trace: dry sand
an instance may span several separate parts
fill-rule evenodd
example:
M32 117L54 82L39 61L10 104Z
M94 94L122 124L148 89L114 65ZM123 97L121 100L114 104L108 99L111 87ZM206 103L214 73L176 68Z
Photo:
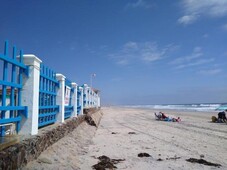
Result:
M215 113L191 112L181 112L179 111L161 110L174 117L180 116L182 120L180 123L174 122L155 121L154 116L154 112L160 110L133 109L125 108L110 107L102 109L104 114L97 131L94 127L88 125L84 122L75 130L70 134L59 141L42 153L38 159L28 164L24 169L78 169L87 170L91 169L94 164L98 163L98 157L104 155L112 159L126 159L114 165L119 169L145 170L156 169L227 169L227 124L210 123L210 118ZM221 168L195 163L186 162L190 158L195 158L222 165ZM151 157L138 157L138 153L148 153Z

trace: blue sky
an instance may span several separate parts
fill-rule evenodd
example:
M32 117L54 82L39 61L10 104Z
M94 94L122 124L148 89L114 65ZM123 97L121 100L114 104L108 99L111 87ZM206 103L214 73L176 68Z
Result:
M84 83L90 84L90 75L95 72L97 76L93 80L93 86L101 90L102 104L172 104L222 102L227 102L227 0L167 0L163 1L157 0L70 0L31 0L1 0L0 11L0 48L2 52L4 40L9 40L10 44L15 44L18 48L22 48L25 54L35 54L48 66L57 72L63 74L71 80L76 82L80 85Z

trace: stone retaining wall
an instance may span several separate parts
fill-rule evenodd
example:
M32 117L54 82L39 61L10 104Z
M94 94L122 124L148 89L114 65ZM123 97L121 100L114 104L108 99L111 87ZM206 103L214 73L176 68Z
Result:
M85 119L90 125L98 127L99 124L102 116L103 115L101 111L95 111L95 109L85 109L84 112L86 115Z
M65 121L65 123L56 125L56 124L47 127L39 130L40 131L38 135L32 136L28 138L27 138L20 142L11 146L0 151L0 169L4 170L19 169L25 165L29 162L35 159L45 150L50 146L71 132L77 127L84 121L86 120L91 126L93 124L89 122L93 122L97 128L100 121L102 115L100 110L94 109L90 110L85 111L86 114Z

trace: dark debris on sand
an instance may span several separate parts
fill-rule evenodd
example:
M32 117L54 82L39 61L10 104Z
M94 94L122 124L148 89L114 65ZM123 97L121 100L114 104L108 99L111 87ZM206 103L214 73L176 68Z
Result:
M134 132L128 132L128 134L137 134Z
M110 134L117 134L117 132L113 132Z
M203 159L190 158L185 161L187 161L193 163L197 163L209 166L219 167L222 165L219 164L208 162L207 161Z
M182 158L180 157L175 157L177 156L174 157L166 158L166 160L176 160Z
M98 156L99 162L91 167L94 168L92 169L99 170L112 169L116 169L117 167L113 164L116 164L122 161L125 161L125 159L111 159L108 157L104 155L99 157Z
M163 159L159 158L158 157L157 161L163 161Z
M138 157L150 157L152 156L147 153L140 153L139 152Z

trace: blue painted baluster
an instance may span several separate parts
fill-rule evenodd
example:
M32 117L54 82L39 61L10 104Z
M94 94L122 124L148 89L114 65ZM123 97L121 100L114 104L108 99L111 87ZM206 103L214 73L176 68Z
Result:
M45 100L45 94L46 93L42 92L42 100L41 98L42 105L40 106L45 106L45 102L44 104ZM44 91L45 82L45 78L43 76L42 80L43 80L42 83L42 90ZM44 75L45 71L45 68L43 64L42 66L42 75ZM42 116L40 119L40 123L42 123L44 118ZM45 113L43 112L46 110L42 109L41 110L41 115Z
M3 63L3 81L5 82L7 81L8 71L8 63L9 62L5 61ZM2 106L6 106L6 100L7 92L7 88L4 84L2 87ZM8 57L8 41L6 41L5 44L4 53L5 57ZM1 135L4 136L5 136L5 127L4 125L1 129ZM6 111L2 111L1 114L1 118L4 119L5 119L5 115Z
M57 84L56 83L52 86L54 86L54 93L56 94L57 93ZM56 99L57 95L56 95L54 97L54 105L56 105ZM56 81L56 73L54 71L54 78Z
M49 80L49 82L48 86L49 90L47 91L51 92L51 80ZM52 94L49 94L49 100L47 101L49 101L48 105L51 106L51 98ZM48 73L48 77L51 78L51 71L49 68ZM49 111L50 113L52 109L49 109Z
M47 94L48 98L47 99L47 106L50 106L50 94ZM48 78L47 83L47 90L49 93L50 87L49 89L50 81ZM49 79L49 68L47 68L47 74L46 74ZM50 119L50 116L47 116L47 121L51 120ZM50 109L48 107L47 112L48 113L50 113Z
M49 79L45 78L45 92L49 91L48 90L48 80ZM45 93L45 106L48 106L48 95L49 94ZM48 71L47 73L48 69L47 71L47 66L45 66L45 76L48 76ZM46 119L49 117L45 116L44 119L45 122L49 120ZM48 109L45 109L45 114L47 114L48 113Z
M10 104L11 106L15 106L15 89L12 85L11 89L10 100ZM12 66L11 81L12 83L16 83L16 67L13 63ZM16 58L16 48L14 45L13 50L13 59L15 62ZM11 119L14 115L14 111L12 109L10 112L10 117Z
M48 90L47 89L47 80L45 77L44 82L44 91ZM47 106L47 95L45 92L44 102L44 106ZM46 77L46 67L44 67L44 74ZM45 111L46 113L46 108Z
M50 104L51 98L50 100L51 95L49 93L48 95L48 106L50 106ZM48 67L47 72L47 77L50 78L50 70ZM48 92L50 92L50 82L52 81L48 80L48 85L47 83L48 87ZM52 112L51 111L50 107L49 109L48 107L48 113ZM51 116L46 117L48 118L48 121L50 121Z
M53 85L54 84L52 80L50 85L51 89L51 92L54 93L53 86ZM53 96L55 95L51 95L51 105L53 106L54 105L53 100ZM53 79L53 71L51 69L50 74L50 78ZM52 111L53 113L53 108Z
M43 92L42 94L43 84L43 78L44 77L40 76L39 92L39 115L42 114L42 109L40 109L40 106L42 106L42 100ZM40 68L40 75L43 75L42 74L43 70L43 66L41 63ZM40 123L40 116L38 119L38 123Z
M45 99L46 101L46 96L45 91L43 94L43 105L44 107L46 102ZM46 88L45 89L46 85L46 80L44 77L43 86L43 90L44 92ZM43 64L43 74L45 77L45 67ZM41 119L41 122L42 124L45 119L43 116ZM47 109L43 109L43 114L45 114L46 110Z
M21 88L18 88L18 106L21 106ZM22 75L23 71L22 68L19 68L19 84L22 85ZM20 63L23 63L23 52L24 51L20 50L20 58L19 59Z
M24 80L22 78L23 70L20 66L19 71L19 83L22 87L23 83L22 81ZM21 106L21 88L18 88L18 106ZM23 63L23 52L24 51L20 50L20 54L19 61L21 63ZM17 124L16 129L18 133L20 129L20 122L17 122ZM21 111L18 111L17 116L20 116L21 115Z
M46 79L45 90L47 93L48 89L48 81L50 80ZM46 92L45 105L46 106L48 106L48 95ZM45 71L45 76L48 76L48 69L46 66ZM48 121L48 116L45 116L45 121ZM48 109L45 109L45 113L47 114L48 113Z
M50 105L53 106L54 106L53 103L53 94L51 94L50 97ZM54 93L53 92L53 83L54 82L50 81L50 92ZM54 71L50 70L50 78L53 79L53 72ZM54 109L50 109L50 112L54 112ZM52 114L51 119L52 121L54 116Z
M44 106L44 93L42 93L41 106ZM42 89L44 92L44 86L45 80L46 79L42 78ZM44 65L42 65L42 74L44 74ZM43 110L42 108L42 112L43 114Z
M53 90L56 95L57 90L57 85L55 82L53 85ZM56 103L56 96L55 94L53 97L53 104L55 107ZM56 74L57 73L53 72L53 77L56 81ZM54 119L56 120L56 115L54 115ZM54 109L55 113L57 110L58 109Z
M54 100L54 96L56 95L52 95L51 98L51 105L54 106L55 106ZM55 90L54 91L55 86L54 88L55 83L53 82L52 81L51 88L53 90L51 90L54 94ZM51 78L54 79L54 71L52 71L51 74ZM52 116L53 122L55 119L55 115ZM52 109L52 112L55 112L55 109Z
M42 77L40 75L40 78L39 91L43 90L42 89ZM39 92L39 106L41 106L41 102L42 94L43 93Z

